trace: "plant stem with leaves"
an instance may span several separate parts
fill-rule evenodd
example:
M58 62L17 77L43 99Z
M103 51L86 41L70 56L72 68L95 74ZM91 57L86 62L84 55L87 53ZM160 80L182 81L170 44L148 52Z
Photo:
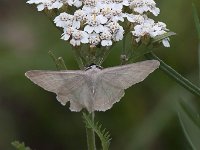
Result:
M99 138L101 142L102 148L102 150L109 150L110 143L111 137L110 139L110 134L106 129L102 129L102 125L98 122L95 122L95 121L91 119L91 114L89 114L83 113L83 120L85 124L86 128L91 129L96 133Z
M86 127L87 141L88 150L96 150L95 138L95 134L93 129L92 128L88 128ZM94 122L95 113L94 112L90 114L88 114L89 119L93 122Z

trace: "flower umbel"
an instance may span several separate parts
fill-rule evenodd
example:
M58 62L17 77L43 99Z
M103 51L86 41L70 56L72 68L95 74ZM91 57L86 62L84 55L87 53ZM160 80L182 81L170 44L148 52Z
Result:
M32 4L36 4L39 11L45 10L57 9L60 14L53 20L57 27L63 28L63 33L61 39L68 41L74 46L79 46L82 44L89 44L91 48L100 44L101 46L106 47L111 46L114 42L119 41L123 39L126 33L131 33L134 39L138 44L141 40L143 36L148 36L151 38L167 33L169 31L166 27L166 24L162 22L156 22L152 19L148 18L147 14L151 13L155 16L158 16L160 12L160 9L156 7L156 3L152 0L30 0L26 3ZM161 40L165 47L170 47L169 38L166 38ZM70 7L75 7L76 11L70 12ZM61 9L63 11L59 11Z

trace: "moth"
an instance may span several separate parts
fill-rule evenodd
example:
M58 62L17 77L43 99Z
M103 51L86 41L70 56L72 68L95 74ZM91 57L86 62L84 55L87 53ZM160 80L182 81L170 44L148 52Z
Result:
M126 65L102 69L102 68L96 65L92 65L84 70L74 70L52 71L34 70L26 72L25 75L33 82L44 89L51 92L56 93L57 97L56 97L59 102L64 106L69 100L70 104L70 110L78 112L85 108L90 112L97 111L105 111L111 108L115 102L119 102L124 95L125 94L124 90L139 82L143 81L149 74L159 67L160 63L156 60L149 60Z

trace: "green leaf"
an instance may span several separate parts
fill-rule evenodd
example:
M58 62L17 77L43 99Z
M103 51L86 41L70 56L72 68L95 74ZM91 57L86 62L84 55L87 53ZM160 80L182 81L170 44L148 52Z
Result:
M192 4L193 10L193 15L195 24L197 31L199 40L200 42L200 22L196 8L194 3Z
M95 122L90 119L92 117L88 116L91 114L86 115L88 114L84 113L83 112L83 117L82 115L86 128L93 129L94 131L98 136L101 141L102 149L104 150L108 150L110 145L111 137L110 139L110 134L107 130L106 132L106 129L102 129L102 124L98 123L100 122Z
M20 143L19 141L15 141L11 143L14 148L16 148L16 150L32 150L30 148L25 146L24 142Z
M196 28L198 36L199 42L198 52L198 56L199 70L199 81L200 79L200 22L196 8L195 4L194 3L192 4L193 10L193 15Z
M196 125L197 126L200 128L200 118L198 117L199 115L198 114L193 111L195 110L191 110L193 109L189 107L186 103L181 101L180 104L180 105L184 111L186 113L189 118L190 116L190 118Z
M200 149L200 145L199 141L200 137L200 128L199 119L199 115L193 111L192 110L189 106L188 104L181 103L180 105L180 109L178 113L179 119L185 135L191 146L193 150L198 150Z
M171 36L176 35L176 33L172 32L167 32L167 33L157 36L152 40L152 43L155 43L160 41Z
M194 84L184 77L171 67L158 57L152 52L151 53L145 54L145 56L147 59L151 59L158 60L160 63L160 69L164 72L170 77L178 83L183 87L198 97L200 97L200 88Z

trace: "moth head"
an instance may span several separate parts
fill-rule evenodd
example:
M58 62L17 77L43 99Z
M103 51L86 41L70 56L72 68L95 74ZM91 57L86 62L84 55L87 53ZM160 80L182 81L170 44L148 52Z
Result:
M95 64L96 63L92 63L86 67L85 71L92 69L96 69L101 70L104 68L100 66Z

